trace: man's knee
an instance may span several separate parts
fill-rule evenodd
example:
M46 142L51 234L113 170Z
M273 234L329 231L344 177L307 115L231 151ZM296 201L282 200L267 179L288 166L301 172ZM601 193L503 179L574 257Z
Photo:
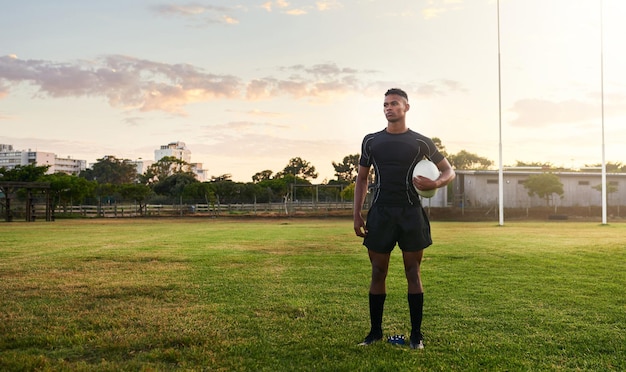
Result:
M388 268L386 266L373 264L372 267L372 281L377 282L385 281L388 272Z
M420 267L419 263L413 263L409 264L405 264L404 268L405 270L405 275L407 279L407 281L412 282L419 282L420 278Z

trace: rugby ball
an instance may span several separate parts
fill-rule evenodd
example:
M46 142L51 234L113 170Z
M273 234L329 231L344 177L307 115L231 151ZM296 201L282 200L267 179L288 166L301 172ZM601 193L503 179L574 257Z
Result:
M427 159L423 159L417 163L413 171L413 177L421 176L428 178L432 180L436 180L440 176L440 172L436 165L431 161ZM425 191L415 188L419 195L425 198L432 198L436 193L438 189L434 189Z

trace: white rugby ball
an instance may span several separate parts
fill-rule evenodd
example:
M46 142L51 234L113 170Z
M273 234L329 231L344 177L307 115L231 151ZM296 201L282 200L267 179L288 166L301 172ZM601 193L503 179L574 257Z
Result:
M440 176L440 172L436 165L431 161L427 159L423 159L417 163L413 171L413 177L421 176L428 178L432 180L436 180ZM419 195L425 198L432 198L436 193L438 189L434 189L425 191L415 188Z

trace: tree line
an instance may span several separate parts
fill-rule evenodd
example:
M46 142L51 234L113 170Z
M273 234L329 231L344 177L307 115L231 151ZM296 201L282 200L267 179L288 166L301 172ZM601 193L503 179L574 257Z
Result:
M297 187L297 194L300 199L310 199L314 196L319 200L341 200L341 186L349 183L355 168L351 165L337 162L337 180L331 180L326 184L339 186L314 191L312 181L318 177L315 166L300 157L291 158L282 171L275 173L270 170L263 170L252 176L252 182L233 182L230 174L212 176L209 181L200 182L192 171L190 164L174 157L165 157L154 163L142 174L138 174L135 163L128 159L120 159L114 156L107 156L100 159L89 168L76 175L70 175L63 173L46 174L50 166L37 166L32 164L8 169L0 166L0 181L39 182L49 183L53 207L86 204L98 205L131 202L137 204L139 213L143 213L147 204L199 203L214 205L219 204L284 202L296 194L293 187ZM354 156L344 158L351 162Z
M0 166L0 181L49 182L53 201L53 207L86 204L98 205L125 202L137 203L140 214L144 211L146 204L160 204L189 203L204 204L267 203L306 200L328 201L351 200L353 195L353 186L358 170L359 154L345 155L341 162L332 162L336 178L315 187L311 182L318 177L315 166L300 157L291 158L281 171L263 170L252 175L251 182L233 182L230 174L214 176L207 182L199 182L189 164L175 157L164 157L153 164L142 174L138 174L135 163L128 159L120 159L114 156L107 156L97 160L93 165L76 176L63 173L47 174L48 166L25 165L9 169ZM449 154L438 137L434 137L434 143L455 169L490 169L494 162L484 157L462 150L455 154ZM550 171L565 170L553 166L549 163L527 163L518 161L516 166L537 167ZM609 163L606 168L611 172L625 172L626 166L619 163Z

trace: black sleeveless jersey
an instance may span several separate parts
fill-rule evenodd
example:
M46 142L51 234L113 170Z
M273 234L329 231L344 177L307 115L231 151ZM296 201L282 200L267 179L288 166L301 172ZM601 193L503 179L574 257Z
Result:
M431 139L409 129L408 131L401 134L391 134L384 130L366 135L363 139L359 164L365 167L373 166L375 171L376 179L374 186L373 204L396 206L419 204L419 197L412 184L412 173L416 164L425 157L437 164L445 157L440 153Z

